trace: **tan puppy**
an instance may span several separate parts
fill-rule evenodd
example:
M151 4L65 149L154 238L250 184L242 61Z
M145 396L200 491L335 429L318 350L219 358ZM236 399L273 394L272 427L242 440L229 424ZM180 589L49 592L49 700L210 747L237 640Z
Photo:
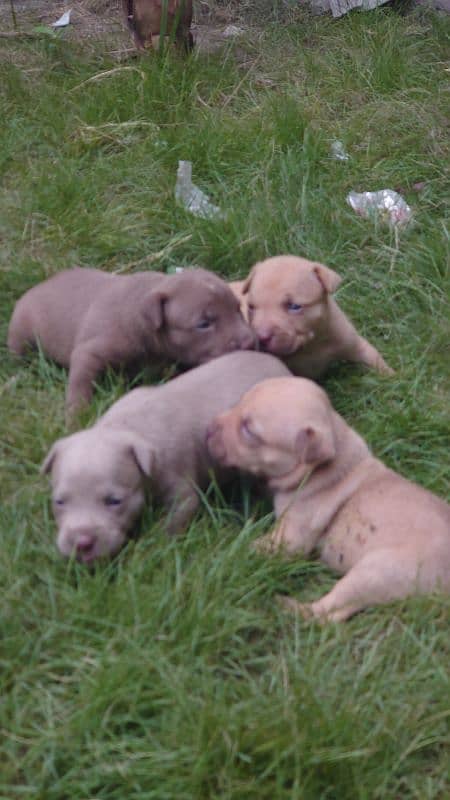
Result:
M132 33L136 47L140 49L153 46L153 37L159 37L162 25L163 7L162 0L122 0L122 7L128 27ZM193 8L192 0L167 0L167 12L166 35L172 34L176 25L175 36L176 42L183 45L186 51L193 49L193 38L190 30Z
M23 355L28 346L39 343L45 354L70 370L65 404L69 414L91 399L93 383L107 366L142 364L156 357L180 362L189 366L199 364L236 349L251 349L254 345L254 335L240 313L237 301L225 282L215 274L202 269L187 269L173 275L147 271L125 276L109 274L96 269L76 268L61 272L26 292L17 303L9 326L8 345L13 354Z
M58 526L57 544L61 553L67 557L74 551L79 560L90 562L102 556L111 555L119 550L144 504L144 488L149 485L152 493L162 502L169 514L166 527L169 533L177 533L187 525L199 505L198 488L203 489L209 484L211 470L218 464L209 455L206 445L206 430L215 416L238 401L244 392L256 383L269 377L289 375L287 368L277 359L266 354L247 352L226 355L176 378L161 386L135 389L119 400L92 428L61 439L53 445L42 467L44 472L52 471L53 507Z
M301 605L292 599L287 600L288 606L320 619L341 621L370 605L383 603L415 593L450 590L450 507L444 501L389 469L373 456L363 440L332 407L324 391L311 381L301 378L281 378L266 381L251 389L234 408L218 417L207 434L211 455L224 465L238 467L264 477L272 494L278 523L272 532L258 541L258 548L269 552L280 548L290 554L299 552L307 556L316 548L322 560L331 568L344 575L329 593L311 605Z
M324 265L291 255L271 257L254 265L245 282L232 282L231 287L241 303L241 309L255 331L261 348L283 359L292 371L296 374L315 379L324 373L332 361L343 360L360 362L383 373L394 374L373 345L362 338L331 296L342 282L338 274Z

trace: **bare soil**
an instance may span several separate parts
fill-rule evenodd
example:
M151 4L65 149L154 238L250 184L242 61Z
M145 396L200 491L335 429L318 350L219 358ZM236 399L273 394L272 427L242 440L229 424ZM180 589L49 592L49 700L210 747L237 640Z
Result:
M70 23L64 30L64 36L71 40L104 40L108 45L116 48L119 55L133 50L131 38L123 20L119 0L68 0L61 2L50 0L13 0L14 18L12 13L10 0L3 0L0 7L0 33L30 33L38 25L52 25L68 8L72 10ZM217 49L227 41L226 29L233 17L233 11L224 8L218 9L213 14L208 4L200 2L197 8L193 28L194 38L197 46L203 51L209 51Z

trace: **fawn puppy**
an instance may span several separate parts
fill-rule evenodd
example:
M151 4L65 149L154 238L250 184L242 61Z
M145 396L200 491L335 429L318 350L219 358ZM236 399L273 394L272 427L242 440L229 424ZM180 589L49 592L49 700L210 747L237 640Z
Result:
M299 553L306 556L317 550L324 563L343 576L327 594L311 604L301 604L290 598L284 600L288 607L321 620L342 621L368 606L384 603L416 593L450 592L450 506L441 499L389 469L372 454L364 441L333 408L325 392L316 384L305 378L283 377L265 381L250 389L232 409L218 416L208 431L207 440L211 456L224 466L240 468L265 478L273 499L277 522L273 531L255 542L259 551L270 552L279 549L289 554Z
M260 348L282 358L294 374L314 379L319 378L333 361L344 360L362 363L390 376L394 373L374 347L360 335L332 297L341 282L341 277L327 266L291 255L279 255L255 264L246 280L230 282L230 286L241 303L241 309L256 333Z

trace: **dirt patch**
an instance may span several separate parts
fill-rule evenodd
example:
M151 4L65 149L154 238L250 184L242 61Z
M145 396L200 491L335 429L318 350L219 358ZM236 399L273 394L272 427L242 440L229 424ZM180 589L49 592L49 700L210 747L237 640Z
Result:
M51 26L68 8L72 9L70 24L60 32L69 40L77 41L90 40L104 40L108 47L116 48L118 54L123 55L134 50L129 33L124 23L119 0L67 0L67 2L55 2L51 0L29 0L21 2L14 0L13 5L15 13L16 30L20 33L32 32L37 25ZM231 40L226 30L232 20L232 11L219 9L213 15L206 3L200 3L196 10L195 19L192 28L196 46L203 52L210 52L218 49ZM14 21L9 2L2 2L0 10L0 32L14 32Z

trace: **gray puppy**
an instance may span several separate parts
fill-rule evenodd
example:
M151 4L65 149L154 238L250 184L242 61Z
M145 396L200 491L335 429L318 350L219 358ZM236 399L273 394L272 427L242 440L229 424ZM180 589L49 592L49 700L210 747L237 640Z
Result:
M54 514L58 525L57 544L61 553L68 557L73 551L82 562L91 562L100 557L116 553L124 543L127 534L143 507L145 487L149 484L153 493L163 504L169 513L166 526L169 533L177 533L186 527L199 505L198 488L203 489L209 484L211 470L218 464L207 452L206 431L217 415L234 405L248 389L267 378L289 376L289 370L276 358L271 355L253 352L237 352L223 356L178 377L161 386L137 388L116 402L92 428L58 440L52 447L42 467L43 472L51 472ZM220 481L229 471L222 469L217 476Z
M70 370L65 406L69 414L91 400L93 382L107 366L142 365L156 356L193 366L237 349L252 349L256 338L241 315L238 302L226 283L213 273L203 269L187 269L178 274L168 275L158 272L140 272L126 276L109 274L96 269L74 268L57 274L26 292L16 304L9 327L8 347L14 354L23 355L27 347L38 342L45 354Z

